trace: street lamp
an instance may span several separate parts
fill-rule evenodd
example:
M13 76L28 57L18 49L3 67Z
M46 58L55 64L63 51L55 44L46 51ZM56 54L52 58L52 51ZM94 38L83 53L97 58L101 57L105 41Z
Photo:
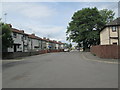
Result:
M6 19L7 13L4 13L5 17L5 22L6 24Z

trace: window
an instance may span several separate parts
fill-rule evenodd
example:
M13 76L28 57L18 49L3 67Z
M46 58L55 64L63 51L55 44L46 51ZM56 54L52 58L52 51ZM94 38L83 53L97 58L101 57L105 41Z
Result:
M29 37L29 42L31 40Z
M17 37L17 33L13 33L13 37L16 38Z
M25 35L24 37L25 41L27 38Z
M19 45L16 47L19 48Z
M10 47L13 48L13 46Z
M117 42L113 42L113 45L117 45Z
M112 32L116 32L116 27L114 25L112 28Z
M23 40L23 35L21 38L22 42Z

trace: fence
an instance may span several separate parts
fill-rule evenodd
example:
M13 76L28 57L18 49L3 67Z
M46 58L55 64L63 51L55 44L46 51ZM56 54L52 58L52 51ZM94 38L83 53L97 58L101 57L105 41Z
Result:
M19 57L22 57L29 56L42 54L54 52L62 52L64 50L61 49L59 50L43 50L31 52L3 52L2 54L2 58L5 59L11 59Z
M116 45L96 45L98 46L93 46L90 48L90 52L93 54L94 54L99 57L103 58L107 58L116 59L120 58L120 46Z

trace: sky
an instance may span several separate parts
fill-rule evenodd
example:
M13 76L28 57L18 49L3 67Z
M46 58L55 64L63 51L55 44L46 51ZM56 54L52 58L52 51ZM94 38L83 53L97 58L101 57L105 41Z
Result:
M30 34L33 33L38 36L41 37L45 37L49 38L53 40L61 41L65 43L65 42L69 42L67 41L66 40L66 33L65 33L67 29L68 24L71 20L71 18L75 12L82 9L82 8L86 8L91 7L89 8L96 7L100 10L105 9L109 9L114 11L115 13L115 17L118 17L118 3L116 2L3 2L2 5L2 21L4 21L5 23L5 15L3 14L7 13L6 17L6 23L11 24L12 24L13 27L22 30L26 31L25 32Z

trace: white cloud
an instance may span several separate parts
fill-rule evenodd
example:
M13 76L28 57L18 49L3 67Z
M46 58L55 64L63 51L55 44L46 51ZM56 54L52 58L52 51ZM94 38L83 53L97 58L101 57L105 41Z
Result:
M37 36L51 38L49 39L60 41L65 41L66 39L65 32L66 28L62 26L57 26L43 25L45 26L37 25L33 25L29 24L25 25L22 25L18 26L20 25L17 26L17 25L13 24L14 29L15 28L19 28L17 29L24 30L26 33L31 34L33 33L37 35ZM14 27L14 25L16 26L17 27Z
M26 33L34 33L39 36L42 37L50 37L52 39L60 41L65 41L66 39L65 31L67 26L65 26L66 22L69 21L70 21L71 17L73 14L75 10L69 7L67 7L69 8L62 11L67 11L61 15L61 11L60 14L58 12L60 11L55 9L56 8L50 8L52 7L45 5L47 4L36 3L38 4L34 3L5 3L4 6L5 5L4 7L4 11L8 13L9 19L10 18L12 19L7 21L11 21L12 24L17 28L19 28L25 30ZM102 4L99 6L95 6L99 8L99 9L103 9L105 8L114 10L116 13L116 15L118 10L117 6L114 5L116 4L111 5L107 4ZM83 5L79 4L82 6L79 8L77 8L77 10L82 8L83 6L83 8L88 7L92 7L96 5L88 2L87 4ZM56 25L56 24L61 21L64 23L64 24L60 26L61 25ZM58 19L56 18L57 19L56 21L54 17L56 13L57 16L58 14ZM59 19L59 15L63 16L62 19ZM19 17L15 19L14 17L18 17L16 16L19 15ZM12 17L9 16L11 14ZM108 2L107 0L106 2ZM20 19L22 20L19 20ZM53 21L50 21L51 20ZM54 22L56 23L53 23ZM50 24L52 25L49 25Z
M39 5L40 6L36 5L29 5L28 7L27 5L25 9L21 11L22 14L30 18L41 18L39 19L48 17L53 16L53 15L55 12L55 10L53 9L48 8L47 6Z
M38 32L44 35L53 35L57 33L61 32L61 30L64 30L64 27L58 26L47 26L49 25L42 26L34 25L32 26L30 25L26 27L30 28L32 31L37 32Z
M3 12L8 12L9 13L16 12L16 15L18 12L18 14L26 17L27 18L33 19L32 18L36 19L40 19L49 18L53 16L53 14L57 13L56 12L55 9L48 7L39 3L40 4L28 3L21 3L23 4L15 3L16 4L12 3L13 4L9 3L4 3L3 6Z
M65 35L65 31L64 33L65 29L65 28L61 26L35 26L35 28L30 26L30 28L29 26L30 30L34 31L32 32L39 36L50 38L50 39L60 41L64 41L64 43L66 39Z
M25 20L25 21L22 20L22 23L21 21L17 21L17 24L14 20L13 22L10 21L14 28L17 28L21 30L25 30L25 32L31 34L29 33L34 33L39 36L42 37L48 37L55 40L59 41L64 40L65 42L65 34L64 32L66 27L57 25L49 25L45 23L42 22L43 19L43 21L48 20L50 20L48 19L54 17L55 12L56 13L55 9L49 7L41 4L29 3L28 4L26 3L18 4L20 3L4 3L4 12L7 12L9 15L10 18L10 14L16 16L16 15L20 15L20 18L23 19ZM25 18L26 17L27 19L26 21ZM24 19L23 16L25 16ZM20 19L19 18L17 19L16 20ZM28 19L29 21L27 21Z

